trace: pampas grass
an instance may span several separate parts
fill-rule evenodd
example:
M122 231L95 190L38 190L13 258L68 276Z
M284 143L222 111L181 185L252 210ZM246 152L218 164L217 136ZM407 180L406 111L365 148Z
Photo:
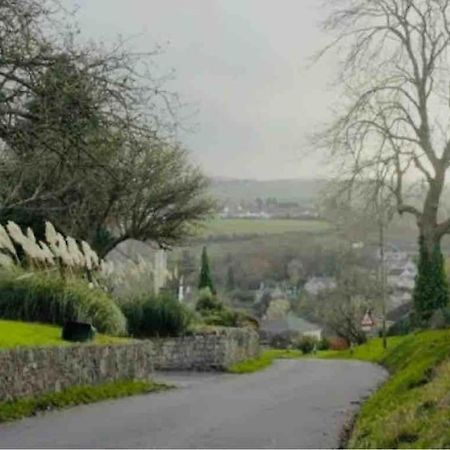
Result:
M14 266L9 269L0 271L0 317L6 319L55 324L62 326L66 321L75 320L91 322L99 332L115 336L126 335L127 331L126 319L118 306L110 296L99 288L90 288L86 281L75 278L63 279L55 273L45 273L41 271L30 272Z
M74 237L68 236L64 237L61 233L57 232L52 223L48 221L45 224L45 236L46 242L41 241L37 242L35 235L32 229L28 228L25 234L15 222L9 221L6 226L6 228L0 225L0 266L8 266L11 260L5 256L13 256L19 265L19 262L13 242L19 245L22 249L31 267L48 268L53 268L58 267L67 270L71 273L83 274L87 271L102 271L103 263L95 252L86 241L81 241L81 248Z

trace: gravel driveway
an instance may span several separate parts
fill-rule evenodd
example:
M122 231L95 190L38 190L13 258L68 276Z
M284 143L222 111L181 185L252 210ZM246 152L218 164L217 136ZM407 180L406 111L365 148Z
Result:
M340 432L349 413L356 411L361 400L369 395L388 375L382 368L364 362L328 360L280 360L264 371L248 375L181 373L159 373L155 378L179 385L178 389L159 393L76 407L68 410L52 412L15 423L0 425L0 448L149 448L334 448L338 445Z

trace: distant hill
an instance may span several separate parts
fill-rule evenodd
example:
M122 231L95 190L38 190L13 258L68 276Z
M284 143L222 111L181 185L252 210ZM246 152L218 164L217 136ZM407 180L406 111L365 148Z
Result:
M326 181L318 179L317 180L299 179L275 180L263 181L247 179L238 179L212 178L211 192L213 196L222 201L227 200L241 201L252 200L258 198L275 198L280 201L294 201L306 205L312 205L318 198L320 191L325 187Z

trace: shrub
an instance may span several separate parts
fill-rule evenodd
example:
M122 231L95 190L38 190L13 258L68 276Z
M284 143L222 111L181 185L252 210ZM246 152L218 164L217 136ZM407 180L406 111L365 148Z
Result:
M445 307L447 308L441 308L435 311L432 316L429 322L429 327L432 329L445 329L449 327L450 325L450 307Z
M121 306L123 312L128 321L128 328L129 332L132 336L141 338L148 337L160 337L179 336L187 333L193 321L193 313L186 307L168 293L164 293L157 296L143 296L124 302Z
M40 272L30 272L26 273L21 270L0 270L0 318L63 325L68 321L81 321L90 322L101 333L117 336L126 334L126 320L120 309L109 295L97 288L92 288L84 281L71 278L64 280L59 277Z
M387 332L387 336L399 336L408 334L413 331L414 327L410 315L409 315L400 319L388 328Z
M319 341L318 346L318 350L325 351L330 349L330 342L327 338L323 338Z
M309 336L302 336L296 343L296 348L302 351L303 354L310 354L316 348L317 350L318 345L318 341L316 338Z
M256 318L251 315L247 313L242 311L238 311L237 324L237 326L242 327L247 327L252 328L255 330L259 330L260 326L259 322Z
M200 315L204 324L208 325L230 327L252 326L257 329L259 325L256 319L253 318L247 314L224 306L224 304L213 294L209 288L205 288L200 291L199 299L196 305L196 310Z
M294 347L296 342L300 339L298 332L292 331L284 331L276 334L268 334L268 340L269 346L276 349L288 349ZM265 334L263 331L262 335L264 336Z
M239 314L235 311L231 310L227 308L222 308L224 309L213 311L208 314L203 315L203 320L206 325L220 326L229 327L234 327L238 326L239 318Z
M199 298L196 305L196 310L202 314L210 314L214 311L219 311L223 310L223 305L211 291L210 288L207 287L200 290L199 294Z
M334 337L329 339L329 344L330 344L329 348L332 350L338 351L345 350L349 348L349 344L347 340L341 337Z

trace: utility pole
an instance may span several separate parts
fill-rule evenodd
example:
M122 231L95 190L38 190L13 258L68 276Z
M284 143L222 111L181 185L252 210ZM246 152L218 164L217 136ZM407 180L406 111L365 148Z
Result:
M380 290L382 305L382 334L383 348L387 350L386 321L386 292L385 259L385 232L384 207L382 195L382 191L380 188L380 199L378 204L378 208L379 241L379 253L380 257L379 266L379 276Z
M383 348L387 349L386 323L386 294L385 265L384 242L384 225L383 221L380 221L379 231L379 235L380 261L380 283L381 289L382 311L382 328Z

